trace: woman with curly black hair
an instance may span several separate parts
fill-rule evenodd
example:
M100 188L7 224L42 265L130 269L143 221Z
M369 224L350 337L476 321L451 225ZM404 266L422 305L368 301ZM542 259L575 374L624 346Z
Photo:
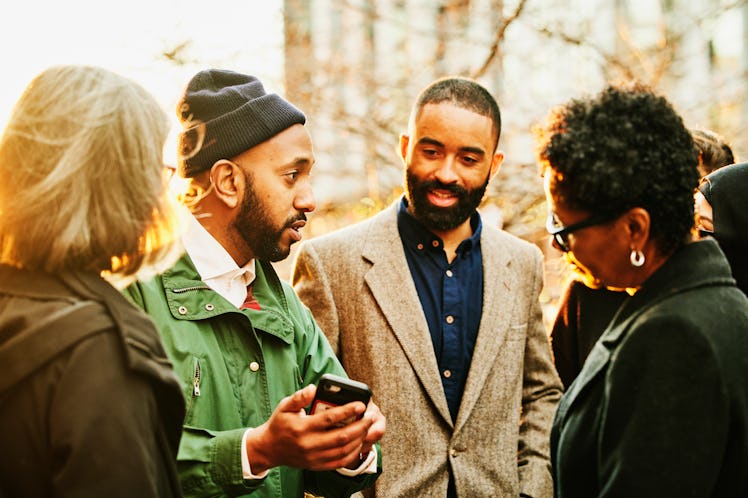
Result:
M577 271L596 286L627 290L630 295L591 352L583 368L558 406L551 438L556 498L615 497L735 497L748 495L748 298L737 289L726 259L714 240L692 241L693 194L698 182L698 154L688 129L667 100L641 85L610 86L593 98L573 100L552 112L546 125L538 131L540 159L549 209L548 229L557 248L564 252Z
M552 325L550 336L555 366L566 390L579 373L588 355L595 343L606 329L615 313L628 296L625 291L588 286L590 282L585 283L572 273L569 277L558 303L556 316ZM691 129L690 131L698 152L698 170L702 176L734 163L734 158L731 148L721 136L711 130L703 129ZM738 285L745 293L748 279L744 254L748 254L746 250L733 251L725 246L720 239L721 233L715 236L732 267ZM737 208L745 197L738 195L731 197ZM735 193L742 192L742 183L738 183L730 186ZM722 190L725 185L733 182L725 181L718 190ZM744 232L738 232L736 236L738 240ZM697 192L697 209L699 196ZM699 188L704 189L703 183ZM739 276L737 272L744 272Z

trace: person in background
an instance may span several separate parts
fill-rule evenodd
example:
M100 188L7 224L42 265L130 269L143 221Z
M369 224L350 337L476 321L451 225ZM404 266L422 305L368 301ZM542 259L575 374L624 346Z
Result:
M550 335L554 364L565 388L568 389L581 370L586 359L596 342L605 330L621 305L629 296L625 291L590 285L573 272L562 293Z
M723 137L711 130L700 128L693 128L691 133L699 153L699 160L698 167L700 176L703 177L712 172L726 165L734 164L736 161L731 147Z
M555 366L564 385L567 389L579 373L591 349L607 327L616 312L629 295L624 291L597 287L595 283L580 277L576 271L572 273L559 302L556 317L551 330L551 339ZM702 129L691 129L691 134L699 153L699 173L703 175L733 163L735 158L730 147L722 137L713 131Z
M417 496L512 496L551 497L552 487L548 456L548 430L562 387L554 370L538 297L543 283L542 256L537 247L484 223L476 210L504 157L498 147L501 125L499 106L487 90L470 79L448 78L435 81L421 92L412 110L407 132L401 134L399 152L405 168L405 196L387 209L364 222L301 244L291 275L296 290L315 315L348 372L371 386L388 418L389 429L382 442L389 469L376 484L376 497Z
M74 496L84 498L119 497L161 498L181 496L175 462L185 408L180 388L153 323L115 289L141 270L173 263L177 248L178 217L168 197L162 156L169 120L154 98L135 82L101 68L82 66L55 66L35 76L17 102L0 141L0 339L0 413L2 461L0 468L0 497Z
M714 171L702 179L695 196L696 208L697 229L702 236L713 236L729 261L733 276L737 282L737 286L748 295L748 196L748 163L741 163Z
M171 268L152 280L138 282L128 289L128 296L154 318L180 378L188 406L178 458L181 483L186 496L302 497L304 491L329 497L347 496L372 484L381 470L381 456L375 445L385 430L385 419L375 404L351 403L310 416L303 411L315 395L315 384L324 373L346 376L325 337L289 285L279 279L270 263L287 258L292 244L300 240L307 214L316 207L309 177L315 160L304 114L280 96L266 92L258 78L228 70L212 69L200 71L190 80L176 107L183 129L179 137L179 174L189 181L184 201L193 213L183 240L187 253ZM363 416L346 425L341 422Z
M692 241L698 153L682 120L666 99L637 84L607 87L594 97L575 99L553 110L538 134L538 151L549 209L549 229L555 247L567 253L576 268L605 287L628 290L631 294L593 348L580 373L559 404L550 440L556 498L613 496L704 497L742 497L748 489L748 311L748 299L736 286L727 260L714 239Z

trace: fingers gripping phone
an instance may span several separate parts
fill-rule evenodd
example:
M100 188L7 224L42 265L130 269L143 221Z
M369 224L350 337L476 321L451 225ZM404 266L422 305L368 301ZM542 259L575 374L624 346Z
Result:
M371 392L368 386L364 383L331 374L323 374L320 378L317 384L317 388L315 397L311 405L310 414L314 414L336 406L341 406L354 401L360 401L367 406L371 396ZM352 417L349 419L345 420L337 425L343 426L352 422L356 419Z

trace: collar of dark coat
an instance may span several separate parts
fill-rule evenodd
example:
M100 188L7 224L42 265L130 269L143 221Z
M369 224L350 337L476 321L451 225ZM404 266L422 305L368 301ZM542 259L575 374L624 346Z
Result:
M102 308L102 312L110 317L122 343L127 363L130 368L153 377L160 378L171 375L171 370L162 368L171 366L153 323L143 312L135 307L116 289L94 272L72 271L54 275L37 271L28 271L5 265L0 267L0 293L37 299L46 301L55 300L67 302L71 305L85 301L97 302ZM33 322L33 310L15 310L18 314Z
M277 337L287 344L292 344L294 333L294 323L289 319L290 311L280 279L270 263L258 260L256 266L256 275L253 287L253 293L263 306L261 310L247 309L239 310L202 281L189 255L185 254L173 267L162 274L161 279L171 315L176 320L194 321L208 319L226 314L234 314L248 317L253 328Z
M736 286L728 263L716 242L712 238L688 244L674 253L645 283L638 292L624 303L614 317L608 327L591 351L579 375L569 388L558 408L557 421L564 417L569 408L595 377L602 374L610 361L614 350L625 338L631 326L640 315L658 303L673 296L694 288L710 286Z

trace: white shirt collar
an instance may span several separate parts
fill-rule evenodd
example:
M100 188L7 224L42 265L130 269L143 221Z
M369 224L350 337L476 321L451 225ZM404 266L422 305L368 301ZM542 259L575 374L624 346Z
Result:
M246 296L246 287L254 281L256 275L255 270L255 259L251 259L244 267L239 267L223 246L208 232L194 216L190 216L186 229L182 237L185 250L192 260L201 279L219 294L238 307L243 303Z

